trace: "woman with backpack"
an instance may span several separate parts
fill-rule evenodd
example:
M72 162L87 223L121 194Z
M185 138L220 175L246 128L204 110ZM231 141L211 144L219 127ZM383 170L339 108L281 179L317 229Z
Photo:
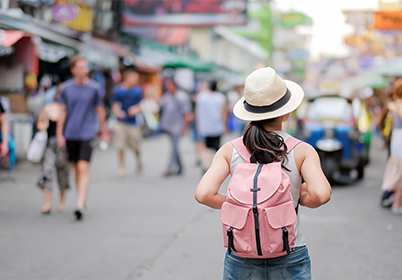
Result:
M221 219L224 228L226 252L223 279L311 279L310 260L305 240L301 231L299 217L297 213L299 204L313 209L328 202L331 195L331 187L322 171L318 155L313 147L292 137L282 130L282 123L288 120L289 114L299 106L303 99L304 93L301 87L293 82L281 79L271 67L257 69L247 77L244 89L244 96L236 104L233 110L235 116L242 120L250 121L242 137L223 145L216 154L210 167L199 183L195 196L197 201L215 209L221 209ZM229 174L232 176L226 195L219 193L220 186Z

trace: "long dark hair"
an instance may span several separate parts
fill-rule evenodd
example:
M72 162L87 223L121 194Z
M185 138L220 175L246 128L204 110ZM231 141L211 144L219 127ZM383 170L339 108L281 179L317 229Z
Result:
M266 163L274 161L281 162L284 164L288 161L287 154L287 148L284 140L281 136L274 132L268 131L264 128L264 125L269 125L274 123L278 119L277 118L259 121L253 121L249 123L245 129L243 137L243 142L246 147L250 153L254 156L257 162L262 163ZM283 166L284 169L288 170L288 169Z

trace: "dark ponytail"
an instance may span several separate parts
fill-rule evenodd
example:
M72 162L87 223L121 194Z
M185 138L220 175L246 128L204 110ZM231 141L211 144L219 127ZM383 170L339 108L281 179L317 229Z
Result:
M265 130L264 125L272 123L276 121L276 119L268 119L270 120L257 121L253 121L249 123L245 129L243 137L243 142L246 147L250 153L254 156L257 162L262 163L266 163L274 161L281 162L284 164L287 160L287 148L282 137L276 133ZM286 170L288 169L284 167Z

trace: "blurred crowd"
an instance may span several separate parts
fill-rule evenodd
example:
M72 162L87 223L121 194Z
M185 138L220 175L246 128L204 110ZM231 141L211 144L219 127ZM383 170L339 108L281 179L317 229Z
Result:
M45 203L41 211L47 214L50 210L50 200L54 174L57 174L57 184L60 190L59 211L64 211L64 193L69 187L69 177L70 163L73 163L75 174L83 173L75 177L78 188L87 190L90 182L88 168L93 148L98 145L100 149L107 149L112 144L116 148L119 165L116 169L117 177L126 176L125 149L130 148L134 153L136 162L135 173L141 173L143 166L141 146L143 137L154 137L164 133L168 135L171 142L170 157L162 176L176 176L182 174L184 168L179 147L180 138L190 132L195 145L197 161L202 174L206 172L216 151L220 148L222 135L229 132L241 136L247 123L236 118L233 114L233 107L243 94L243 81L228 85L221 81L211 79L196 81L190 89L182 87L180 79L173 75L164 75L159 85L142 78L135 67L126 67L120 71L90 72L85 57L72 58L70 79L63 81L57 76L45 75L38 81L34 74L27 74L25 81L25 99L27 108L33 122L33 143L37 132L47 131L46 148L41 156L41 170L36 184L44 191ZM367 148L366 162L370 160L369 153L372 134L378 136L389 151L390 158L384 179L382 200L382 206L392 206L392 212L400 212L401 167L398 142L400 126L400 80L397 80L392 90L385 89L378 93L370 92L360 98L358 128L362 132L370 132L364 141ZM9 132L7 117L9 102L3 97L0 108L1 122L0 168L7 171L3 178L10 178L16 161L15 144ZM287 130L298 137L298 124L304 122L298 114L293 114L287 125ZM77 205L81 217L85 211L86 192L84 191ZM93 89L95 93L94 101L85 100L85 96L92 94ZM71 99L77 91L81 93L73 103ZM80 160L87 163L84 168L78 168ZM93 135L87 135L88 131L94 131ZM91 84L88 89L83 86Z
M36 185L43 190L45 201L41 213L48 214L51 208L51 194L54 184L58 185L60 192L59 212L65 212L64 201L65 191L70 188L69 171L73 167L78 193L76 217L80 219L85 212L87 191L90 181L88 168L93 148L107 149L111 144L116 148L119 165L116 169L118 178L126 175L125 156L125 149L130 148L134 153L136 161L135 173L141 173L143 167L141 145L143 137L155 137L165 132L171 140L170 158L163 176L174 176L182 174L184 169L178 144L181 137L188 133L192 134L196 148L197 162L201 167L203 173L207 170L214 154L221 147L220 139L224 133L234 132L240 135L246 125L234 117L232 111L234 104L242 95L242 83L233 84L226 93L219 91L220 82L213 80L202 80L195 82L192 90L185 90L179 86L180 81L172 75L163 77L159 88L147 80L143 80L135 67L127 67L116 73L104 72L102 76L89 71L88 63L84 57L74 57L71 61L71 74L64 82L57 76L45 75L38 81L35 75L27 74L25 81L25 98L26 106L33 124L32 129L32 138L27 155L29 161L42 164ZM12 179L12 171L17 160L15 145L9 131L7 116L9 112L9 101L5 98L1 98L1 152L0 169L5 170L3 179ZM43 148L37 149L41 145L38 135L46 131L46 142ZM39 153L39 160L31 158L32 152L37 159Z

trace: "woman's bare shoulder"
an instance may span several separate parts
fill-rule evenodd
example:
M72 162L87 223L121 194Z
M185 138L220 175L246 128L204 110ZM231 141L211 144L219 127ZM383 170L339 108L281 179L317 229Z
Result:
M301 154L310 153L316 153L316 151L314 147L307 143L303 141L295 147L295 151L297 151L297 153L303 153Z
M233 144L229 141L227 142L223 145L222 146L218 151L219 152L223 154L229 154L231 155L233 151Z
M305 142L302 142L296 146L294 150L294 156L297 167L300 172L300 170L301 166L306 158L310 156L318 156L318 155L314 147L309 144Z

